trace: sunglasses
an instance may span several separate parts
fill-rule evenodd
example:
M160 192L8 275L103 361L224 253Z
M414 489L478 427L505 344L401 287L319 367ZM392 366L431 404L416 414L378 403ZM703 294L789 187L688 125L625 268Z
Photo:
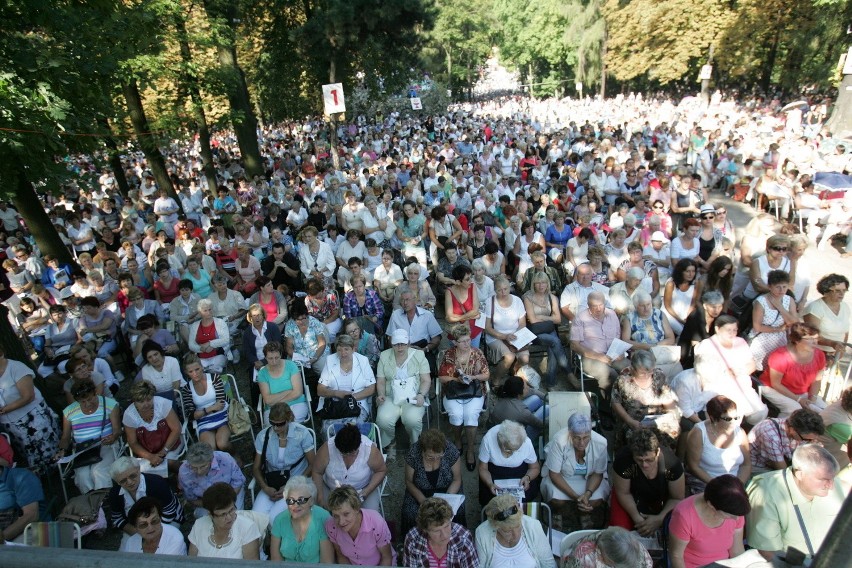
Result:
M504 510L500 511L495 515L494 520L501 522L506 520L512 517L517 514L519 510L517 505L514 505Z
M721 420L728 422L732 422L733 421L738 420L741 418L738 416L721 416L720 419Z
M656 210L662 210L665 208L662 206L654 206L653 209Z
M162 521L159 517L156 517L147 522L137 522L136 527L137 530L144 530L150 527L156 526L160 525Z
M310 501L311 497L305 496L306 497L292 498L287 498L286 501L287 505L303 505L309 501Z
M772 251L773 250L779 252L787 252L789 248L785 247L770 247Z
M286 426L287 425L287 421L280 422L276 422L270 421L270 425L274 428L281 428Z
M715 219L715 215L713 214L708 214L707 215L703 215L702 214L701 219Z

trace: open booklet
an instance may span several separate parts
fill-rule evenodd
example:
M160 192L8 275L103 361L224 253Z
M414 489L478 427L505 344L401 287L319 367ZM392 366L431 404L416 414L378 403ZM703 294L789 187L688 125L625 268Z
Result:
M618 338L614 338L609 348L606 353L606 356L614 360L626 354L629 349L632 348L632 345Z
M515 338L511 343L516 349L521 350L527 345L535 340L538 337L527 328L523 327L514 332Z
M520 479L504 479L500 480L494 480L494 483L497 488L497 495L508 493L514 495L519 503L523 503L525 500L525 492Z
M465 496L462 494L456 494L436 493L431 496L445 500L451 507L454 515L456 515L459 509L465 500Z

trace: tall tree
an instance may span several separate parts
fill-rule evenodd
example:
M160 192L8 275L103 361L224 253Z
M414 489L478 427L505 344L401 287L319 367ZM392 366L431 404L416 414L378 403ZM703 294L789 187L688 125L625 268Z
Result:
M491 45L491 23L488 18L490 11L487 2L477 10L471 10L469 6L448 0L436 0L435 7L437 14L434 26L428 38L444 55L447 88L452 91L458 84L468 88L468 97L474 81L473 72L489 56Z
M602 95L605 88L605 63L604 58L606 34L606 21L601 11L602 0L589 0L585 2L570 2L565 5L566 18L571 22L565 33L568 40L576 48L576 55L575 78L585 86L600 85Z

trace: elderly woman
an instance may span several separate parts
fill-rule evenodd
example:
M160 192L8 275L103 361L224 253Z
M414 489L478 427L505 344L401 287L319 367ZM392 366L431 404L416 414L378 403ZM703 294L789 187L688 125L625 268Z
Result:
M650 536L663 526L666 515L683 499L685 494L684 471L681 463L672 450L660 445L657 437L651 429L641 429L631 435L627 445L617 452L613 463L614 477L614 489L611 504L610 524L630 530L636 530L641 536Z
M305 563L317 563L332 564L334 560L334 548L326 533L325 522L330 519L330 513L316 504L317 490L310 478L300 475L290 477L283 489L282 498L287 507L283 512L275 517L271 528L270 551L270 560Z
M264 351L266 345L272 343L281 345L282 338L280 329L278 325L268 321L263 307L258 302L250 305L246 315L246 319L249 325L242 331L242 358L243 364L252 369L253 383L256 383L257 373L267 363ZM253 392L255 387L252 385Z
M680 415L677 405L677 397L668 385L666 377L662 371L656 367L656 359L651 351L637 351L631 359L630 368L621 373L613 387L612 396L612 404L613 412L619 420L618 439L623 442L629 432L644 429L654 429L662 443L670 447L675 447L680 431L679 419Z
M478 526L475 535L476 547L482 566L519 566L541 568L555 568L555 563L550 544L540 523L536 520L524 514L514 495L506 493L493 498L485 507L483 511L487 520Z
M633 267L627 270L626 275L626 279L613 285L609 291L609 302L619 316L629 315L634 310L633 299L638 292L648 292L642 285L642 281L644 273L641 268Z
M318 490L317 504L327 506L329 494L333 489L346 485L353 487L358 493L366 508L379 510L381 497L381 484L386 477L387 467L380 450L355 424L346 424L318 450L313 466L312 476Z
M526 313L528 328L537 336L535 343L545 346L548 351L547 385L551 387L555 386L557 381L557 370L567 374L569 366L568 357L557 332L558 327L561 323L562 315L560 311L558 298L552 293L550 279L544 271L532 275L531 288L523 295L523 302Z
M526 312L523 301L510 293L510 283L507 277L498 277L495 281L495 294L485 311L486 316L485 329L487 345L497 363L497 369L494 376L496 382L501 383L505 376L516 360L522 365L526 365L529 361L529 352L526 348L521 350L510 343L516 339L515 333L521 328L525 328L527 323Z
M667 378L673 376L682 370L678 357L666 347L675 345L675 335L667 319L661 310L653 307L653 301L650 295L643 290L638 290L634 295L632 301L634 310L629 312L621 320L621 339L632 345L634 350L640 350L649 351L658 355L657 365Z
M582 413L574 413L569 417L567 427L556 433L548 448L546 461L543 469L541 490L543 499L548 503L555 514L562 517L562 530L567 533L584 528L600 528L604 525L605 503L610 493L610 486L607 479L608 455L606 438L593 431L590 417Z
M197 519L189 535L189 556L251 560L260 560L260 548L263 538L255 518L236 507L237 492L228 483L216 482L206 489L202 496L202 505L212 514Z
M418 439L422 430L423 418L431 384L429 365L423 351L410 346L408 331L402 329L396 329L391 336L392 348L381 352L376 375L376 401L378 405L376 423L381 431L384 450L390 460L395 457L395 429L397 421L401 419L412 442Z
M416 305L431 311L434 310L437 300L427 280L420 280L421 272L421 268L419 264L412 263L407 266L404 271L405 279L396 289L393 302L393 308L397 309L401 306L400 302L401 296L404 292L411 292Z
M476 287L480 305L480 310L483 310L488 300L494 296L494 282L486 273L485 264L481 258L476 258L471 263L471 268L473 271L473 276L472 281ZM532 259L536 259L536 254L540 254L543 262L545 257L543 252L533 253Z
M88 465L83 465L74 469L74 481L81 494L98 489L107 489L113 485L109 473L109 468L116 457L114 443L121 437L120 420L120 407L114 399L96 395L94 384L89 380L77 380L72 384L71 391L75 401L63 410L63 426L62 435L58 445L57 460L71 453L73 443L75 451L80 452L80 444L95 444L102 460Z
M695 350L695 368L703 383L704 390L724 395L735 402L739 410L748 422L754 425L767 416L768 409L752 387L750 375L755 371L755 362L745 340L737 336L738 324L734 317L724 314L716 318L714 322L715 334L699 343Z
M318 412L322 411L328 403L328 399L344 399L349 396L353 396L361 410L357 416L339 416L332 414L328 409L323 413L324 417L322 431L326 430L329 425L354 421L363 422L367 420L372 410L372 396L376 391L376 379L369 362L365 356L354 352L354 341L350 336L340 335L336 343L337 352L330 356L321 374L317 387L317 392L320 397L318 408Z
M652 568L653 564L652 558L636 535L620 527L613 526L580 538L568 546L564 543L561 550L562 568Z
M834 359L838 361L842 359L848 346L850 324L852 320L852 311L844 300L845 295L849 289L849 279L839 274L829 274L819 280L816 287L822 297L808 304L803 313L804 322L819 330L819 344L834 349Z
M343 332L354 340L355 351L365 355L374 369L377 365L381 354L381 350L377 336L368 332L363 329L357 320L347 320L344 324Z
M682 258L674 266L671 280L666 283L663 298L663 310L675 334L681 334L687 317L694 311L701 291L701 285L697 278L697 265L692 259Z
M336 293L331 289L326 289L320 279L311 279L306 284L305 289L307 293L304 300L309 315L314 317L325 325L328 333L329 341L333 343L342 326L342 320L340 316L340 304Z
M490 424L499 424L506 420L511 420L523 424L529 438L537 440L541 434L549 415L549 407L544 403L545 393L533 388L521 376L509 376L500 388L494 389L497 397L489 417Z
M759 380L765 385L762 396L779 409L779 417L786 417L799 408L808 408L817 412L826 408L826 403L819 395L822 384L821 380L826 364L825 352L817 348L819 337L819 329L805 323L794 323L789 330L787 345L782 346L769 355L766 367Z
M396 236L403 244L402 253L405 258L415 257L420 265L425 268L427 265L427 255L423 240L427 236L426 229L426 220L424 216L417 211L417 207L414 201L408 200L404 200L402 207L402 214L396 224Z
M336 265L334 254L330 246L318 239L318 231L315 227L307 226L300 231L298 236L304 246L299 246L299 264L304 278L331 282L331 277Z
M462 494L461 457L459 449L438 430L430 429L423 432L419 440L412 445L405 459L405 482L406 490L402 505L402 527L404 532L414 525L419 509L425 500L437 493ZM465 509L463 504L456 515L458 522L465 522Z
M47 404L38 388L34 384L34 372L23 363L6 357L4 349L0 345L0 390L2 397L0 404L0 430L8 435L20 465L26 465L35 471L43 472L50 463L59 439L56 416Z
M171 400L173 396L173 391L181 388L184 380L181 374L180 365L177 359L165 355L165 351L156 341L146 340L142 348L142 357L146 363L139 372L142 380L150 382L156 389L158 395Z
M377 292L367 288L367 279L364 274L353 276L351 280L352 289L344 295L343 304L343 314L348 319L358 319L365 325L369 326L370 330L379 335L382 331L384 318L384 306Z
M841 469L849 472L848 466L852 458L852 387L847 387L841 394L840 398L825 409L821 413L825 426L825 434L819 439L823 446L836 458ZM842 446L846 447L845 451Z
M391 544L391 534L387 523L377 511L362 507L362 501L357 490L349 485L343 485L332 492L328 499L328 503L332 518L326 520L325 525L326 532L335 552L335 560L337 564L347 564L373 566L396 566L396 553Z
M227 363L226 353L230 350L230 334L227 322L219 318L214 318L213 313L212 302L208 299L203 299L198 301L198 312L201 318L190 326L188 337L188 347L191 352L197 354L205 370L221 373Z
M453 510L445 500L435 497L430 497L423 502L417 514L416 526L406 534L404 547L403 566L415 568L429 568L434 565L443 565L464 568L478 568L479 564L478 556L470 531L461 524L453 522Z
M516 422L508 420L486 431L479 448L479 501L483 506L500 493L497 481L512 480L525 492L525 501L534 499L539 491L541 468L532 443L522 425Z
M206 373L199 358L194 354L187 354L183 359L184 371L189 380L181 389L182 404L185 414L185 418L194 420L199 441L204 442L213 448L224 451L229 451L231 433L228 423L228 403L226 398L224 385L219 376Z
M701 493L706 485L711 479L727 474L737 476L743 483L747 483L752 473L749 442L746 432L741 428L742 416L738 415L736 404L726 397L719 395L709 400L706 406L707 419L696 424L687 436L686 453L685 459L687 468L686 484L691 494Z
M158 499L149 496L145 496L136 501L127 514L127 522L135 529L135 533L123 543L118 551L122 552L185 556L188 551L181 530L163 522L162 505Z
M261 275L261 269L259 260L252 253L252 248L246 243L241 243L237 247L238 256L236 260L236 275L234 285L234 289L242 293L244 297L249 297L257 291L258 287L257 280Z
M256 305L262 308L264 316L266 322L273 324L281 330L288 318L288 308L287 299L283 293L275 289L273 281L268 276L261 276L256 279L258 290L249 300L250 306Z
M230 454L220 451L214 451L211 446L203 442L199 442L189 447L186 456L186 461L181 464L178 474L178 482L187 503L195 507L194 515L197 519L212 512L204 506L202 499L204 492L215 483L224 482L230 485L237 494L234 502L237 509L243 509L245 477L239 465Z
M252 473L255 480L261 490L255 498L252 510L266 514L272 519L285 510L284 487L290 477L296 475L310 475L315 456L314 438L305 426L295 422L293 411L285 402L274 403L269 412L269 426L261 431L255 439L255 455Z
M171 400L156 395L156 387L150 382L144 380L132 385L130 391L130 399L132 403L121 418L127 443L135 456L141 459L146 471L151 471L165 477L171 472L178 472L181 443L181 423L175 411Z
M312 368L321 373L325 366L329 352L330 353L327 328L321 322L312 316L308 315L307 307L301 302L294 302L291 312L292 319L285 326L284 335L286 342L286 354L289 359L302 362L306 368Z
M701 296L701 301L696 308L687 318L682 331L678 339L678 344L681 349L681 364L684 369L690 369L694 366L695 358L694 349L702 341L715 333L714 322L717 317L722 314L725 304L725 298L719 290L705 290Z
M110 466L110 476L115 483L111 487L108 497L112 525L124 532L122 543L126 541L128 537L137 533L136 527L128 521L128 513L135 503L146 496L155 498L161 505L161 510L160 514L162 521L180 529L180 525L184 520L184 513L183 508L177 496L170 487L167 480L156 474L141 472L138 462L133 457L123 456L116 459Z
M633 268L637 268L642 271L641 281L642 287L655 299L659 294L659 287L660 281L657 266L654 262L643 257L644 250L642 245L637 239L629 243L627 248L629 257L618 267L616 275L618 281L622 282L627 279L629 270Z
M725 474L710 480L702 493L688 497L675 506L671 517L668 540L669 558L672 568L696 568L739 556L745 552L743 540L745 517L752 509L742 479L730 474Z
M482 352L471 345L470 330L468 324L456 324L447 330L455 337L455 345L446 350L438 372L438 379L442 385L443 405L447 413L456 446L462 450L462 430L467 444L466 455L466 463L468 471L473 471L476 465L476 433L485 401L485 384L489 379L490 373L487 361Z
M307 404L301 372L293 361L283 358L281 343L271 342L264 345L263 352L266 365L257 372L257 382L263 403L263 414L265 423L271 407L278 403L286 403L290 408L297 422L303 422L308 418L310 409Z

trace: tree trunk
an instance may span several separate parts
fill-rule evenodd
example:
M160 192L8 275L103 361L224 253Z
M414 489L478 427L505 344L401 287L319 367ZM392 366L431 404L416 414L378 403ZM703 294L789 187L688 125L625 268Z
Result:
M775 30L772 42L769 48L769 52L762 70L762 74L759 82L761 87L764 91L768 91L771 84L771 76L774 68L779 48L781 28ZM777 22L777 26L781 26L781 22Z
M55 256L59 261L60 265L67 263L72 265L76 264L71 252L61 239L56 229L45 211L43 202L38 196L23 167L18 163L10 166L16 168L17 188L12 197L12 201L36 241L42 255L49 254Z
M447 73L448 74L447 81L447 88L450 92L452 94L452 60L451 47L445 46L446 59ZM450 99L452 100L452 95Z
M105 136L104 142L108 149L109 157L109 162L114 175L119 192L127 200L130 189L120 157L120 152L116 143L112 136ZM112 129L107 119L102 117L97 121L111 133Z
M467 99L469 103L473 100L472 91L471 61L471 56L468 52L466 75L467 83Z
M834 138L852 138L852 75L844 75L831 116L826 125Z
M607 41L607 34L605 30L602 43L601 54L601 66L600 89L600 95L601 99L605 99L606 79L606 71Z
M207 181L208 191L215 199L217 195L218 181L215 168L213 164L213 156L210 143L211 137L207 121L197 77L192 70L192 53L188 42L184 16L176 13L175 24L178 34L181 56L184 67L182 75L182 80L190 95L193 114L195 118L198 133L203 172Z
M233 27L236 16L236 7L229 3L221 9L211 0L205 0L204 5L208 18L225 20L230 34L219 33L217 41L217 53L219 64L222 69L231 111L231 120L237 139L244 167L249 176L261 175L265 173L260 154L257 136L257 122L251 102L244 73L238 63Z
M162 154L158 146L155 138L151 133L136 81L133 79L122 85L122 92L125 98L132 124L139 144L144 154L159 189L166 189L168 193L176 202L182 213L181 202L175 191Z

